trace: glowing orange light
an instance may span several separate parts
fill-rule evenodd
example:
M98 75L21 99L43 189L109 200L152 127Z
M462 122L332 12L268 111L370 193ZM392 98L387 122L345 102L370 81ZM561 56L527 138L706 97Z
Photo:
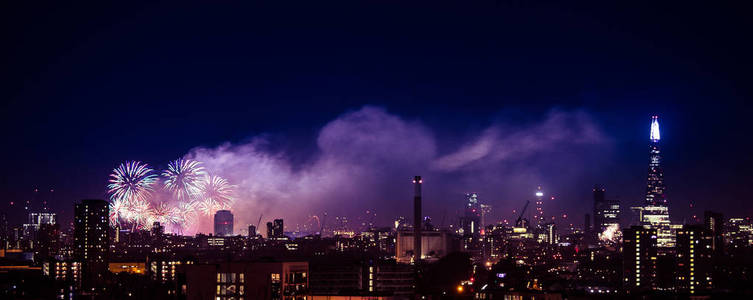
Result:
M462 285L458 285L460 286L457 286L457 289L458 293L462 293L464 289Z

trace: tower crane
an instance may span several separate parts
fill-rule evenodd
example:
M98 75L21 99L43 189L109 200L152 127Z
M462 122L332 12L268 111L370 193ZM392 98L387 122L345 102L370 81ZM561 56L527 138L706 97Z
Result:
M520 214L515 223L515 226L520 226L521 221L524 214L526 210L530 203L529 199L525 204L523 208L520 213Z

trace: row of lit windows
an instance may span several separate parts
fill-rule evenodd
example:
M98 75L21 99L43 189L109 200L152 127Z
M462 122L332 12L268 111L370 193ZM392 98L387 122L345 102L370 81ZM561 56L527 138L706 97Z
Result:
M245 283L245 274L243 273L217 273L217 283Z
M238 285L230 284L232 285L218 284L216 288L216 295L221 296L230 296L234 295L238 296L239 295L241 296L245 294L245 286L242 284Z

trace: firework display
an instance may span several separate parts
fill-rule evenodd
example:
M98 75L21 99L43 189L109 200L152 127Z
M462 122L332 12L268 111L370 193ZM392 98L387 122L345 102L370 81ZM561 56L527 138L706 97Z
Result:
M207 176L201 183L201 188L200 186L202 202L200 203L201 209L206 215L213 215L217 210L230 208L233 201L233 188L226 179L218 176Z
M158 222L166 228L169 232L180 233L193 230L201 216L211 216L219 209L230 209L234 201L235 187L222 177L209 174L199 161L180 158L168 163L167 167L159 176L145 163L134 161L127 161L115 168L110 176L107 192L110 198L110 224L121 228L140 229L150 229L154 222Z
M108 188L108 192L111 196L111 200L122 200L128 202L139 200L143 200L149 197L157 180L157 176L153 174L153 170L146 164L136 161L122 163L118 168L114 169L110 177Z
M190 201L192 196L198 195L200 191L200 183L207 175L207 174L200 162L180 158L169 163L167 169L161 174L164 178L164 188L169 191L172 192L175 198L180 201Z

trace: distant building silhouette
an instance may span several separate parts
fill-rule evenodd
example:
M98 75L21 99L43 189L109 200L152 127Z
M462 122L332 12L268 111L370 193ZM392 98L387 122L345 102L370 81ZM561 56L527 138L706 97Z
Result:
M267 238L270 239L281 239L285 237L284 232L284 226L283 219L276 219L272 221L274 222L268 222L267 225Z
M214 220L214 235L222 237L229 236L233 236L233 217L232 213L228 210L220 210L215 213Z

